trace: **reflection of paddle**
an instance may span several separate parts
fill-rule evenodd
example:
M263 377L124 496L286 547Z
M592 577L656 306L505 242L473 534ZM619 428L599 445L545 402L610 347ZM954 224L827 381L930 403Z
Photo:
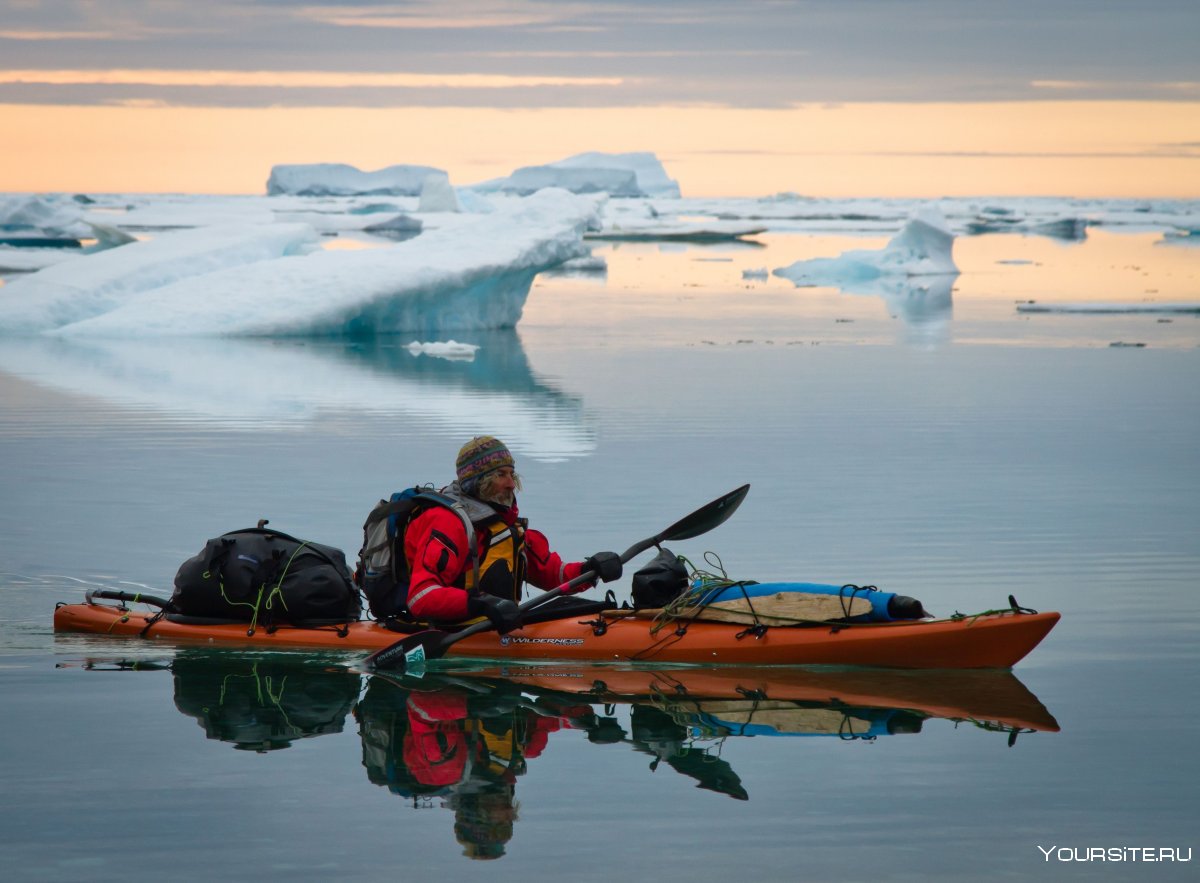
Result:
M442 657L453 644L472 635L495 628L489 621L482 621L452 633L435 630L429 630L406 637L368 656L365 661L367 668L404 670L408 665ZM688 539L708 532L728 519L742 502L749 489L748 484L728 493L686 516L656 535L636 543L620 555L623 564L645 550L662 543ZM555 597L565 594L569 589L594 580L597 574L588 570L572 580L520 605L519 610L526 612Z

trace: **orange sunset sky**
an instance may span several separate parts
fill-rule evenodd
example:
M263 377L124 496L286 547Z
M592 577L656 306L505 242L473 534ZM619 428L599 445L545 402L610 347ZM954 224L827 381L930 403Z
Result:
M461 186L587 150L655 152L687 196L755 196L787 191L816 196L1058 195L1200 198L1200 67L1195 50L1200 5L1162 0L1134 3L1004 0L985 5L938 0L763 2L546 3L530 0L337 4L216 1L194 9L121 0L101 4L0 2L0 191L263 193L272 164L344 162L369 170L403 162L437 166Z

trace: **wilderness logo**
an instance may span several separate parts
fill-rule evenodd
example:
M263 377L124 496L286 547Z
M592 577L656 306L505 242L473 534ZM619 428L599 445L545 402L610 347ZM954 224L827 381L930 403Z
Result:
M584 644L584 639L580 638L556 638L552 637L536 638L518 637L506 635L501 638L501 646L506 646L518 644L547 644L559 646L577 646Z

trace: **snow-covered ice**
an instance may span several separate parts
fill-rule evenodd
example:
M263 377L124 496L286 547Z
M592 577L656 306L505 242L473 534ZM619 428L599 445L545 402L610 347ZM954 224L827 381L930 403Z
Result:
M581 242L584 229L596 225L602 200L548 189L525 199L507 200L489 215L457 215L458 222L395 245L363 250L305 251L313 239L312 229L301 225L268 225L257 230L195 230L107 252L47 270L4 287L0 301L0 335L41 330L70 335L139 336L151 335L366 336L404 331L417 333L514 327L536 273L587 252Z
M105 251L48 267L33 275L9 283L0 290L0 335L49 331L85 321L123 307L145 293L169 287L191 277L202 277L195 297L202 302L207 298L204 282L214 271L244 272L247 266L285 255L300 255L315 247L317 237L309 226L296 224L240 225L165 233L151 240Z

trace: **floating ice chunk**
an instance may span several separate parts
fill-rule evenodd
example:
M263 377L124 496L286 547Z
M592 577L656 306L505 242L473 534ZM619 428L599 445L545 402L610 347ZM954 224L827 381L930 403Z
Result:
M670 241L693 242L721 242L738 240L764 232L767 228L761 225L754 225L741 222L719 221L705 221L692 223L670 222L652 220L642 223L626 223L607 225L599 231L586 234L588 239L612 241Z
M425 342L413 341L405 347L414 357L422 354L444 359L460 361L468 361L473 360L478 349L478 345L457 342L452 339L444 342Z
M561 269L570 271L591 272L603 272L607 271L607 262L604 257L591 254L571 259L560 265Z
M743 269L742 274L742 279L767 279L769 275L769 270L765 267L760 268L755 268Z
M549 189L526 199L513 200L491 215L464 216L459 223L427 232L418 238L382 248L347 251L321 251L221 269L144 290L116 305L106 301L107 312L65 327L59 332L74 335L137 336L154 335L197 336L218 335L365 337L402 331L437 336L442 330L475 330L515 327L535 274L583 252L582 231L597 222L599 200Z
M427 178L434 176L448 180L447 173L443 170L421 165L395 165L371 172L364 172L348 164L324 163L320 164L277 165L272 168L267 184L267 195L334 196L371 195L418 196Z
M365 215L391 213L397 213L401 211L401 205L394 203L371 202L351 207L347 213L350 215Z
M966 224L966 231L972 234L993 233L1029 233L1067 240L1076 241L1086 238L1087 219L1077 217L1064 217L1041 220L1030 220L1018 216L1011 210L992 207Z
M422 183L418 212L459 212L460 208L456 194L447 177L435 175L430 175Z
M0 294L0 335L45 331L94 317L115 309L148 290L161 288L189 277L209 275L213 271L245 265L285 255L301 254L315 247L317 238L310 226L297 224L235 225L218 229L203 228L165 233L149 241L135 243L51 266L33 275L7 284Z
M97 241L92 250L96 251L131 244L137 241L136 237L124 231L110 225L98 223L93 221L85 221L91 229Z
M64 200L52 197L48 198L32 195L0 197L0 230L19 231L37 231L45 234L65 236L86 234L87 228L81 221L81 206L72 200Z
M923 208L914 213L903 229L881 250L851 250L835 258L820 258L798 261L790 266L774 269L774 275L789 279L799 286L828 285L838 286L844 283L868 280L891 275L907 276L950 275L959 273L952 256L954 235L949 231L940 212L932 208Z
M1061 313L1084 314L1186 314L1191 313L1200 314L1200 302L1164 303L1141 302L1135 303L1100 302L1092 303L1043 303L1029 302L1017 304L1017 311L1021 313Z
M412 238L420 234L423 228L423 221L401 214L387 220L369 225L363 228L366 232L396 240L404 240Z

